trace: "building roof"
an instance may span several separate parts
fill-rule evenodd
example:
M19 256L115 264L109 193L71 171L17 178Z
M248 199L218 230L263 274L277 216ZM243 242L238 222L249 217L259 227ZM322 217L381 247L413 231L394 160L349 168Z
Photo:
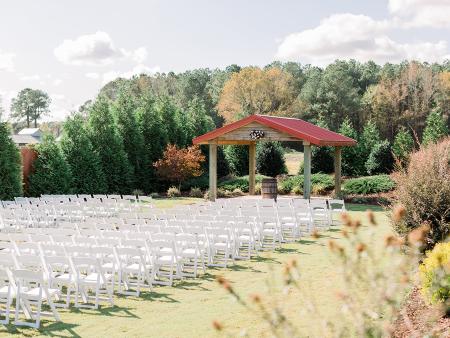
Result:
M17 135L12 135L12 140L13 140L15 144L21 145L36 144L40 143L40 142L39 138L29 135L25 135L15 134Z
M206 143L234 130L238 129L253 122L257 122L281 132L284 132L297 139L307 141L314 145L321 146L352 146L356 144L355 140L345 136L320 127L300 119L262 115L250 115L250 116L197 137L193 139L193 144L199 144Z
M20 130L18 134L19 135L28 135L40 137L41 135L41 130L38 128L25 128L21 130Z

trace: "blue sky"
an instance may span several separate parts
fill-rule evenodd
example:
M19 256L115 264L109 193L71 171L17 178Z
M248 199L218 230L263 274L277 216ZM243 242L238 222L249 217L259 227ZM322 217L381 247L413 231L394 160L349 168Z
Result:
M63 119L69 112L88 99L93 98L104 83L118 76L131 77L134 73L164 71L180 71L201 67L222 67L234 63L242 65L264 65L274 60L295 61L325 66L336 58L398 62L404 59L418 59L426 61L441 61L450 56L450 0L323 1L227 0L104 1L11 0L2 2L0 17L0 94L7 112L12 98L24 87L40 88L48 92L53 99L51 119Z

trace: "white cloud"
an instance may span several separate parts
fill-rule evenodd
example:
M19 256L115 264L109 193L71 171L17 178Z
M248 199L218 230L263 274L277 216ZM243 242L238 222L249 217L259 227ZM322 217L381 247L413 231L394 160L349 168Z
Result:
M153 68L149 67L142 64L137 64L132 70L125 72L113 71L115 70L109 71L104 73L102 77L102 83L105 84L119 77L128 79L133 77L134 75L147 74L154 74L161 71L159 66L151 67Z
M14 53L2 52L0 49L0 71L14 71L14 61L15 55Z
M389 11L393 16L395 21L402 26L407 28L410 27L422 27L426 26L435 27L450 27L450 0L389 0L388 7Z
M141 47L131 51L121 48L117 48L111 38L106 32L99 31L93 34L85 35L80 36L73 40L67 39L62 42L59 46L54 49L54 54L59 61L65 64L74 65L95 65L99 66L112 64L119 59L127 59L139 63L143 62L146 58L148 53L145 47Z
M61 85L63 81L61 79L57 78L52 81L53 86L59 86Z
M86 77L92 79L99 79L100 77L100 75L98 73L94 72L88 72L90 73L86 73L85 76Z
M278 48L276 57L282 60L293 60L316 65L325 65L337 59L356 59L360 61L373 60L380 63L387 62L397 62L406 59L416 59L426 61L442 61L449 54L446 40L433 43L429 42L407 43L399 43L391 39L387 34L393 23L386 21L377 21L364 15L347 14L336 14L322 20L317 27L288 35L282 41Z

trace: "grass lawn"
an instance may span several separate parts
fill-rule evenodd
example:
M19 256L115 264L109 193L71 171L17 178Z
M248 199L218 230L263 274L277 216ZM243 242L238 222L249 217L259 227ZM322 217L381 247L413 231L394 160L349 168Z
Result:
M301 152L293 152L289 153L285 153L285 159L288 172L289 175L298 175L299 168L301 163L303 163L303 153Z
M17 328L13 325L0 327L0 335L30 336L39 335L77 337L208 337L217 335L210 324L215 318L237 332L243 328L249 329L249 334L255 337L270 336L266 324L260 322L256 316L246 311L229 296L215 281L216 276L222 275L232 282L233 287L244 297L253 293L266 294L268 280L275 280L274 297L281 295L281 288L277 287L284 263L297 258L302 275L301 280L306 292L313 294L320 312L331 315L337 311L335 291L339 285L338 268L327 247L327 241L332 238L339 241L341 237L339 227L333 227L330 231L323 233L319 239L305 238L298 242L285 245L274 253L263 253L249 261L238 261L226 269L207 269L207 273L200 278L178 281L174 287L156 287L150 292L144 292L140 298L127 296L123 297L115 295L115 307L105 306L98 310L81 310L73 308L69 310L60 310L63 323L56 323L52 321L44 321L40 331L29 329ZM315 323L295 315L301 305L294 290L289 296L283 298L290 317L295 317L299 327L310 327ZM387 218L381 208L369 207L374 210L379 225L376 242L382 247L382 239L390 230ZM353 216L361 218L363 222L362 232L367 231L367 223L363 213L368 207L348 205L350 212ZM191 203L193 199L181 199L176 201L159 200L155 202L160 206L168 207L176 203Z

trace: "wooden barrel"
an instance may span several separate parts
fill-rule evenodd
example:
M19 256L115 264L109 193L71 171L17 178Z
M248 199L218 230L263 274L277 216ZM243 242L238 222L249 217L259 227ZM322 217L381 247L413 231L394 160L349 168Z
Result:
M262 181L261 189L262 197L266 199L272 199L276 200L277 198L277 182L276 178L263 178Z

